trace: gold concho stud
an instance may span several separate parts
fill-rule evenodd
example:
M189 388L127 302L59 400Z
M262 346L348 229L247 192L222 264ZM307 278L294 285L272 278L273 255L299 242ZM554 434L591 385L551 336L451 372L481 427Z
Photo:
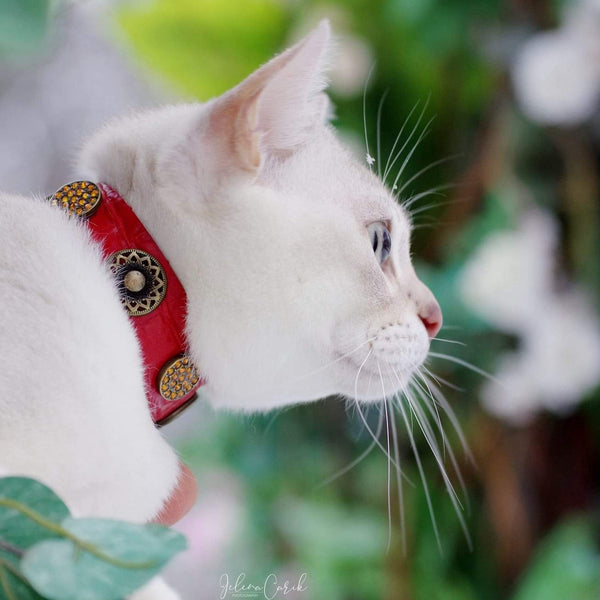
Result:
M140 316L148 314L157 308L165 297L167 286L166 274L157 259L148 253L138 249L125 249L108 256L107 261L116 278L121 296L121 301L130 316Z
M157 385L159 393L165 400L172 401L176 401L182 398L191 392L201 379L195 366L191 360L187 355L180 355L168 361L163 367L159 376Z
M65 185L52 195L48 197L51 205L61 207L71 216L77 216L83 218L90 217L97 209L102 199L102 194L100 188L94 183L87 181L77 181Z

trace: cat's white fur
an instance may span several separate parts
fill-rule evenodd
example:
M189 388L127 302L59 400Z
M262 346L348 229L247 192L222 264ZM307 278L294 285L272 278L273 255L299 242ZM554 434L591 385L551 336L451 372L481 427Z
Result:
M329 37L329 26L324 22L302 42L272 60L227 94L207 103L164 108L120 120L94 136L83 151L79 175L110 184L130 203L172 264L188 293L187 332L191 353L208 381L202 393L214 407L253 411L340 394L367 400L382 397L379 371L387 394L396 391L425 359L430 342L422 320L439 320L439 310L429 290L418 279L409 260L409 219L379 180L340 145L326 119L328 109L323 76ZM44 480L66 499L75 514L118 518L142 522L155 516L178 478L178 459L152 424L143 389L143 365L136 338L97 245L90 241L85 227L39 199L2 195L0 199L0 468ZM393 254L381 269L371 247L366 226L379 220L390 224ZM143 598L165 597L149 588Z

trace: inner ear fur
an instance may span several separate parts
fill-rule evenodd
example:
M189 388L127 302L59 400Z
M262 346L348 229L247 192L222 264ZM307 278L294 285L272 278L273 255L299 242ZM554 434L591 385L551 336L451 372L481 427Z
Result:
M265 64L237 86L216 100L210 114L209 131L211 136L222 140L228 153L233 157L240 168L249 171L259 171L268 153L288 152L305 141L314 127L323 123L327 116L329 103L323 91L327 85L324 75L327 51L329 47L330 31L328 21L322 21L317 28L295 45Z

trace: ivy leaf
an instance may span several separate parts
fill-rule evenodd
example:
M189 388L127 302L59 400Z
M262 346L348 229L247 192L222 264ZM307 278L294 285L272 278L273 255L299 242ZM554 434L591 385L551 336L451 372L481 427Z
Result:
M21 567L24 574L38 592L51 600L117 600L139 588L160 571L170 558L186 547L186 540L181 534L159 525L140 525L104 519L77 519L67 518L61 525L71 535L70 539L42 541L27 551L21 562Z
M50 489L38 481L23 477L6 477L0 479L0 539L21 549L26 549L39 541L57 537L58 534L37 523L18 509L31 510L57 525L70 515L69 510L61 499Z

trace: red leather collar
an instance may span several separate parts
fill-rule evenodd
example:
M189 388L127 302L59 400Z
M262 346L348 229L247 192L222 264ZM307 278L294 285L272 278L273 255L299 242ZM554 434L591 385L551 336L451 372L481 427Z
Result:
M72 215L86 220L93 239L100 244L111 269L117 278L122 296L122 302L129 312L143 355L146 394L153 421L160 426L171 420L193 401L197 389L206 382L200 376L187 353L187 345L184 332L187 307L186 293L170 264L147 230L118 192L106 184L94 184L90 182L74 182L63 187L50 198L52 204L62 207ZM145 288L138 289L143 283Z

